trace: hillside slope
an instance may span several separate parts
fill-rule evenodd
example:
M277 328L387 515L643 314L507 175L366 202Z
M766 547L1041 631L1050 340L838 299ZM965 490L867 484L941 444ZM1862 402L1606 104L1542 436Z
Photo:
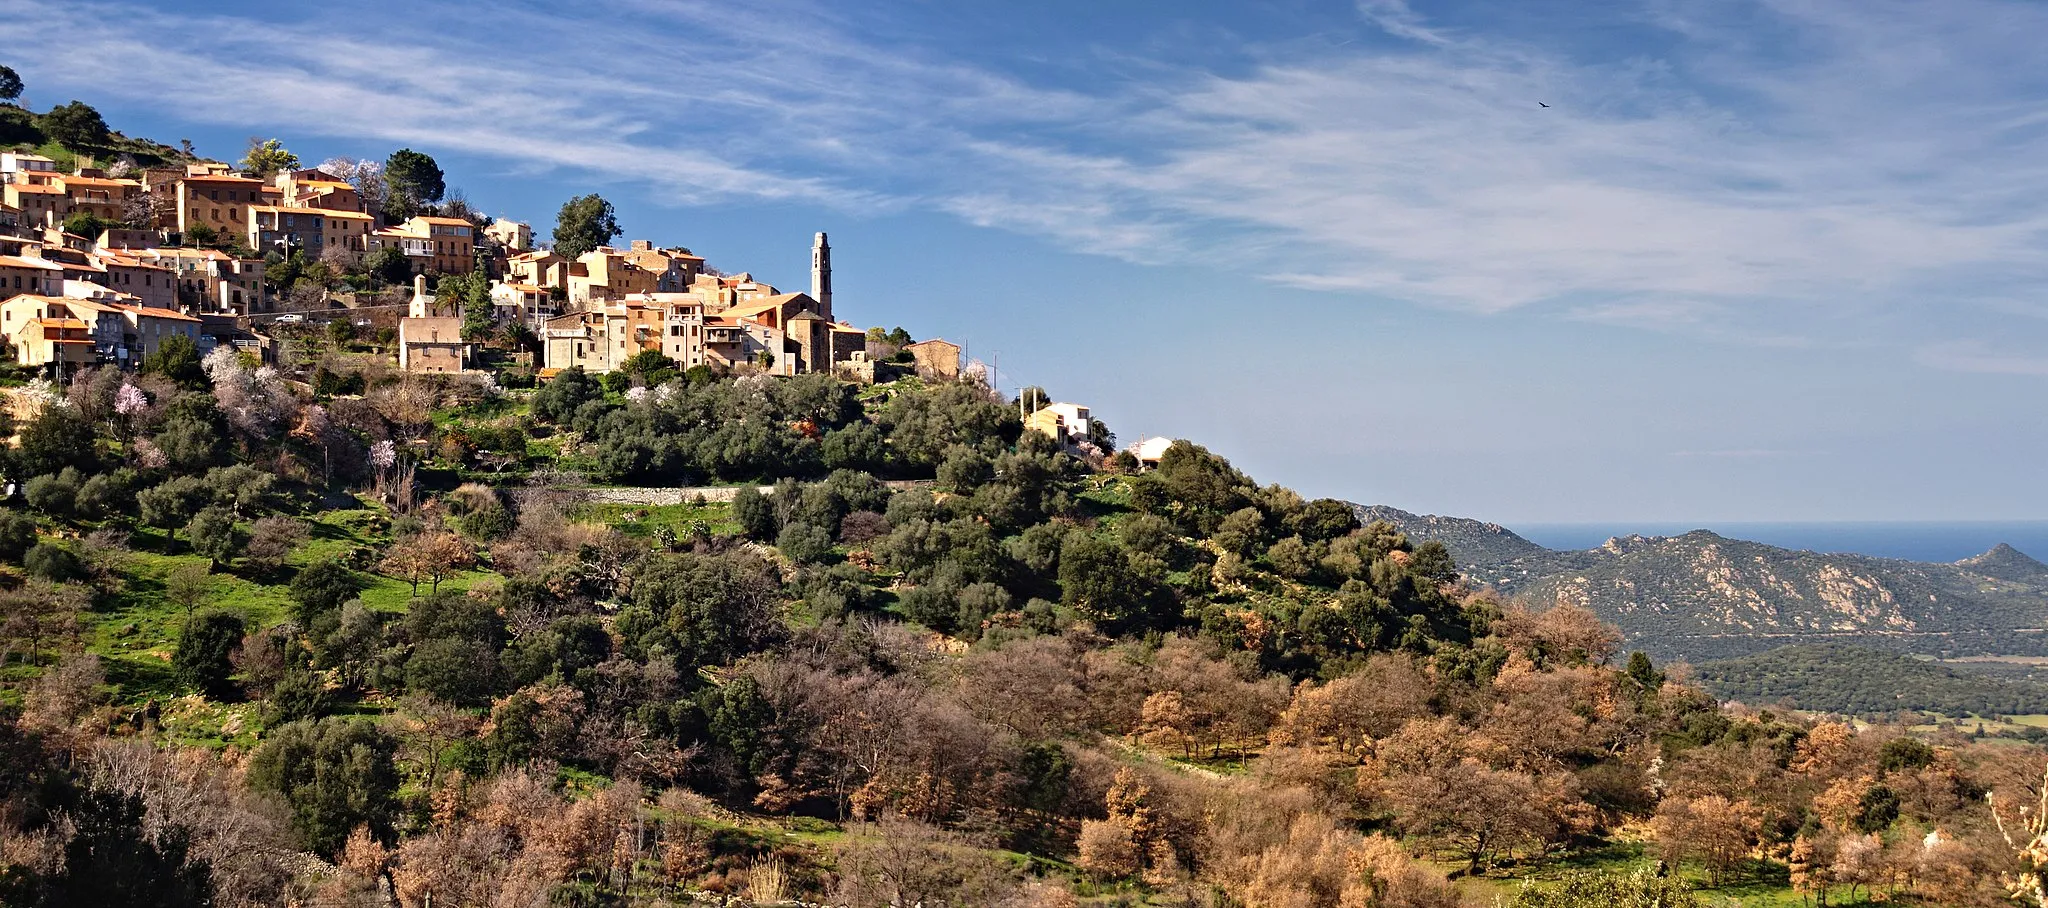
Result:
M1384 506L1359 507L1362 520L1387 520L1418 540L1443 541L1470 579L1541 605L1572 604L1587 607L1621 627L1630 645L1661 656L1703 660L1756 652L1788 643L1830 640L1942 655L2042 653L2048 641L2038 630L2048 623L2048 567L2006 545L1950 565L1854 555L1798 551L1724 537L1703 529L1675 537L1620 536L1595 549L1571 553L1544 548L1494 524L1467 519L1416 515Z

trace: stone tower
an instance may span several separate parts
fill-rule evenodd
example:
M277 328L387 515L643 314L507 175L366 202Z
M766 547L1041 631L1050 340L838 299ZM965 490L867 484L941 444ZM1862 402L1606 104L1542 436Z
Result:
M830 249L825 232L817 232L814 239L811 285L810 295L818 304L820 309L819 315L829 321L832 317Z
M414 276L414 291L410 303L408 315L412 318L425 318L434 314L435 302L434 297L427 292L426 276L422 273Z

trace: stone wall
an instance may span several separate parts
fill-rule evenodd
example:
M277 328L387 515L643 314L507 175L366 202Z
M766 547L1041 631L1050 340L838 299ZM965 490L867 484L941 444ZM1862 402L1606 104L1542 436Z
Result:
M536 498L552 495L587 503L640 505L644 506L675 505L691 503L701 497L706 502L731 502L743 486L679 487L652 487L522 486L501 489L516 504ZM926 480L886 481L883 485L896 490L929 487L933 482ZM756 487L763 494L769 493L774 487L765 485Z

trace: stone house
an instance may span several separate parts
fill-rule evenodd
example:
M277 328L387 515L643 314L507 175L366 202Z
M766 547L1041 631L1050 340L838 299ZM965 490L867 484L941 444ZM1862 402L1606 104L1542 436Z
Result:
M911 353L919 375L928 379L949 381L958 379L961 372L961 346L941 339L932 339L907 345L904 349Z

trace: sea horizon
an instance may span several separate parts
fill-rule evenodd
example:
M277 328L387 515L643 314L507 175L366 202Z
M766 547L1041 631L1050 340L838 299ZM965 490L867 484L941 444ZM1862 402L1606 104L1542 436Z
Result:
M1703 528L1723 536L1790 549L1830 553L1843 553L1926 562L1951 562L1978 555L2003 542L2033 557L2048 560L2048 520L2015 521L1619 521L1505 524L1510 530L1539 545L1559 550L1583 550L1598 547L1612 537L1632 535L1675 536Z

